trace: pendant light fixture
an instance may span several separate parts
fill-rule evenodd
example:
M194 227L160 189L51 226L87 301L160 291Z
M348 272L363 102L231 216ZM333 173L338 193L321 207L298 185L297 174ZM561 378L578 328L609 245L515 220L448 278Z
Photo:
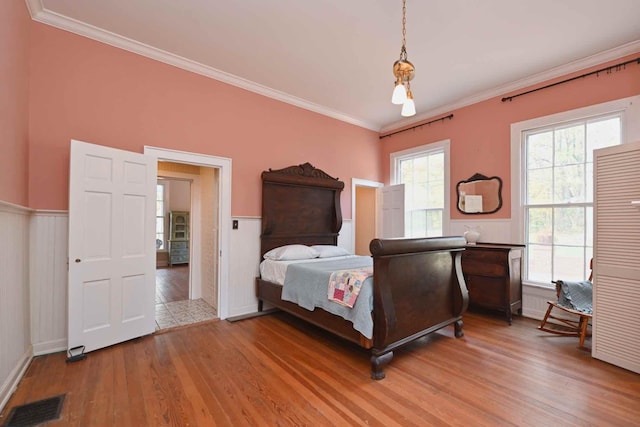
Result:
M410 82L413 78L415 73L415 68L411 62L407 60L406 41L406 0L403 0L402 19L402 45L399 59L393 65L393 73L396 78L392 99L392 104L403 105L401 115L405 117L409 117L416 114L415 105L410 87Z

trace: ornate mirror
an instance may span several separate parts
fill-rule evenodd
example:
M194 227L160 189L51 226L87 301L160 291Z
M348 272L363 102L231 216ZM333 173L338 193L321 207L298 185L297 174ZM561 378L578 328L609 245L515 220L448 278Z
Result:
M487 177L481 174L477 173L465 181L460 181L457 185L456 189L457 193L457 207L459 211L465 214L488 214L496 212L501 208L502 204L502 195L501 197L502 181L498 176L491 177Z

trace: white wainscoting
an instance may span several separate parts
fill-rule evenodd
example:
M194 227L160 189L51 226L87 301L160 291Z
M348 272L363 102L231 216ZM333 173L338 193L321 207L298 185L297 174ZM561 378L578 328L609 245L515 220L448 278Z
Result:
M480 232L480 236L479 241L489 243L520 243L511 236L511 219L478 219L478 215L468 215L470 219L456 220L450 220L450 230L449 235L462 235L467 231L467 227L473 227Z
M0 411L4 407L23 375L32 357L32 351L29 326L30 321L29 316L29 224L30 210L0 201L0 262Z
M64 211L36 211L31 218L30 231L30 260L31 318L31 337L35 355L67 350L67 293L68 271L67 257L68 251L68 213Z
M30 237L30 266L29 270L31 291L31 341L35 355L67 350L67 291L68 269L67 263L68 245L68 212L59 212L37 211L31 216ZM231 252L228 258L230 264L229 317L255 312L257 308L257 300L255 294L255 278L258 273L261 224L260 218L233 218L239 221L238 230L232 230L231 239Z
M352 220L350 219L348 220L343 220L342 229L341 227L340 233L338 237L338 246L342 247L351 253L355 252L354 234L352 226Z
M64 212L37 211L31 217L30 259L31 305L31 340L35 355L67 350L67 292L68 214ZM231 230L231 252L228 259L230 263L229 316L239 316L257 311L257 299L255 293L255 279L258 275L260 248L261 218L234 217L239 223L238 230ZM344 221L339 244L352 251L351 221Z
M556 300L555 288L548 288L537 286L523 284L523 316L541 320L544 316L548 307L547 301ZM554 313L556 316L558 313Z
M232 317L257 312L257 304L255 280L259 273L261 218L233 217L232 220L238 220L238 229L231 230L231 245L230 264L229 305L228 316Z

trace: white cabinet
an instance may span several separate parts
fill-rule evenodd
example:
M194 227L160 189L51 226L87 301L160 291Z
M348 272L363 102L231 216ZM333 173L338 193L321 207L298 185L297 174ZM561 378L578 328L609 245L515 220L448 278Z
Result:
M615 365L640 373L640 169L640 142L601 149L594 151L594 289L594 304L592 356Z

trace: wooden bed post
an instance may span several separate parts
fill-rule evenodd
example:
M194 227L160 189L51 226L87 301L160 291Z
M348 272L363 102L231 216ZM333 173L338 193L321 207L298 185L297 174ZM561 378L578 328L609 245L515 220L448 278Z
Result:
M377 355L375 350L372 350L371 361L371 378L375 380L380 380L385 378L384 367L390 363L393 358L393 351Z
M464 336L462 314L467 311L469 302L469 295L468 291L462 270L461 260L462 258L462 252L456 252L454 261L456 276L458 282L459 294L461 299L456 303L459 308L457 315L461 318L454 323L454 334L456 338L460 338Z

